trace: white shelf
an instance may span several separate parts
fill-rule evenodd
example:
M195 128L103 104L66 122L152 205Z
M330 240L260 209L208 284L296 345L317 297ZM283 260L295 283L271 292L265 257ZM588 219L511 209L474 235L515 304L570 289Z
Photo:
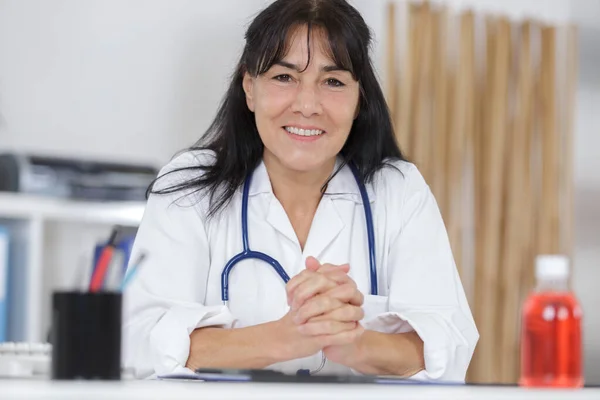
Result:
M82 252L91 254L96 243L109 232L112 224L135 228L140 225L146 202L110 202L73 200L4 192L0 192L0 222L11 226L13 243L11 247L13 263L10 268L19 272L13 282L16 286L11 306L20 309L19 313L12 313L18 320L10 321L16 341L26 341L37 342L45 340L46 328L50 322L48 318L50 295L58 283L56 277L68 274L81 267L79 257Z
M146 202L101 202L69 200L4 192L0 194L0 218L13 219L36 219L87 223L116 224L127 226L136 226L140 223Z

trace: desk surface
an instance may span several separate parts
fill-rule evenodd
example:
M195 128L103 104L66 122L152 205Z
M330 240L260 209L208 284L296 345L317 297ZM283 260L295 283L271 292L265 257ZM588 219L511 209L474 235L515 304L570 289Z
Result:
M511 387L459 386L422 385L364 385L314 384L223 383L210 383L186 381L127 381L112 383L90 382L74 382L70 383L46 381L14 380L0 380L0 400L36 400L40 399L55 400L68 400L125 399L129 400L166 399L194 400L225 399L289 399L316 400L321 399L332 400L341 399L345 400L364 399L473 399L570 399L600 399L600 389L586 389L569 391L559 390L536 390Z

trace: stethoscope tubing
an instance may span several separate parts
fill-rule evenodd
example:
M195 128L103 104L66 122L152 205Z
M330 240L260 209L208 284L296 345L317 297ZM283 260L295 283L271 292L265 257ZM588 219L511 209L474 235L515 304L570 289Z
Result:
M242 243L243 247L242 252L231 258L226 264L221 275L221 293L223 304L228 306L229 296L229 276L235 265L244 260L251 259L256 259L269 263L286 284L291 279L279 262L270 256L264 253L251 250L249 246L248 229L248 213L249 191L252 178L251 172L246 178L243 186L241 219L242 229ZM370 292L373 296L378 294L378 285L375 252L375 239L372 212L370 205L370 201L365 187L359 177L358 171L353 164L349 164L358 186L360 192L363 205L367 229L367 235L369 251L370 279ZM298 372L313 374L320 372L324 367L326 363L326 357L321 351L322 359L318 368L312 371L300 370Z
M252 178L252 174L248 174L245 180L243 188L242 199L241 221L242 227L242 243L243 247L242 252L236 255L226 263L221 275L221 295L223 304L227 305L229 300L229 276L235 265L244 260L251 259L257 259L270 264L286 284L291 279L279 262L265 253L254 251L249 248L248 227L248 213L249 191ZM378 294L378 287L376 263L375 248L375 240L373 220L370 202L366 189L359 177L358 171L353 164L348 164L351 170L359 188L363 205L367 229L367 236L369 251L370 278L370 292L373 296Z

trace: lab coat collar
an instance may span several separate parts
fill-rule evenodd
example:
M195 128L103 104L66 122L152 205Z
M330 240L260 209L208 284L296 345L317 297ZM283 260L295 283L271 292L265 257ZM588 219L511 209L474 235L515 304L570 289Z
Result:
M334 204L334 200L339 199L347 200L362 204L362 198L357 184L351 170L348 166L344 166L331 180L322 199L319 203L303 252L303 256L312 256L320 259L325 249L331 244L344 228L344 222L340 215L341 211L339 205ZM265 193L270 194L271 198L265 217L269 224L292 242L298 243L297 237L289 219L280 202L275 198L267 171L263 161L259 165L254 172L249 192L250 196ZM374 198L373 192L369 190L371 185L366 185L371 202ZM334 171L341 165L342 160L338 157Z
M345 165L330 181L325 192L326 196L335 199L343 199L355 201L357 203L362 204L362 199L359 188L352 172L349 166ZM253 174L249 192L249 196L265 193L273 194L272 188L266 167L262 160L255 170ZM368 184L366 186L370 203L375 202L375 194L372 185ZM334 171L337 171L343 161L341 157L337 157Z

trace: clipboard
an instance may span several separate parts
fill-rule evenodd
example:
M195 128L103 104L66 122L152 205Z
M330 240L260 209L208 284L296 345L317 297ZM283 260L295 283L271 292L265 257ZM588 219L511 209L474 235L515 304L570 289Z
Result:
M251 382L274 383L348 383L359 384L357 383L370 384L375 383L375 377L369 376L345 375L320 375L298 374L294 375L288 374L278 371L266 369L216 369L202 368L194 371L194 373L185 373L156 376L161 380L187 380L209 382Z
M299 374L286 374L282 372L267 369L259 370L250 369L246 370L242 369L199 369L194 372L200 379L210 382L252 382L275 383L335 383L358 384L371 384L376 382L373 376L352 375L321 375Z
M278 371L266 369L262 370L248 369L212 369L202 368L197 370L192 374L178 374L158 376L158 379L167 379L190 380L200 381L209 383L213 382L245 383L243 382L272 383L297 383L320 384L369 384L392 385L464 385L460 383L434 382L413 380L404 378L389 376L359 375L330 375L288 374Z

